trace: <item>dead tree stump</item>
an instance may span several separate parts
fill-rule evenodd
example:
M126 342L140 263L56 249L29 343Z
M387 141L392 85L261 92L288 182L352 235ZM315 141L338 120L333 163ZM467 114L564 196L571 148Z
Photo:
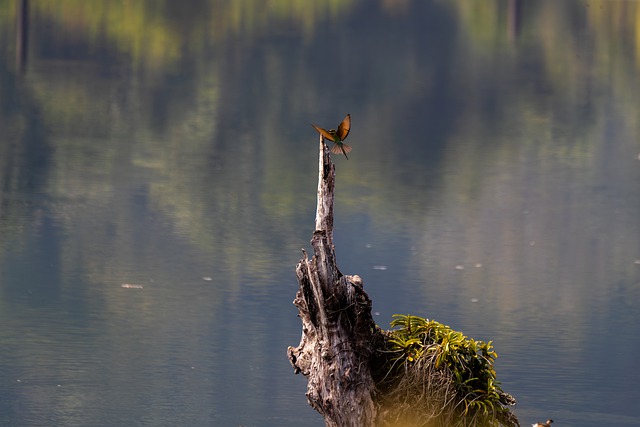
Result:
M296 373L301 373L308 378L307 395L309 404L323 416L327 426L348 427L373 426L377 413L373 398L375 387L370 370L370 360L374 342L378 331L371 315L371 301L363 289L363 283L359 276L344 276L336 265L335 249L333 245L333 210L335 175L335 166L331 161L329 150L320 135L319 169L315 231L311 243L315 254L310 261L303 248L303 257L295 267L299 286L294 303L298 309L302 324L302 335L299 347L288 347L288 357Z

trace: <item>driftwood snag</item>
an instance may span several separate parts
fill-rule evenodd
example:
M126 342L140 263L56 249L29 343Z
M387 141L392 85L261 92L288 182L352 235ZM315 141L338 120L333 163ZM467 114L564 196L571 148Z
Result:
M358 276L343 275L337 267L333 236L333 212L335 169L321 135L315 230L311 243L315 254L310 260L305 251L296 268L299 287L294 303L298 309L302 324L302 335L299 347L288 347L288 356L295 373L301 373L308 378L307 395L309 404L321 414L329 427L409 426L452 427L499 426L518 427L519 420L507 407L515 404L515 399L502 390L495 376L493 361L497 356L490 343L474 340L437 322L409 315L394 315L393 330L384 332L376 326L371 315L372 302L363 289L362 279Z
M301 373L308 378L307 396L309 404L323 416L327 426L350 427L370 426L374 424L377 412L373 397L375 386L369 366L372 349L372 341L377 332L371 313L371 301L363 289L363 284L360 276L346 276L341 273L336 264L335 250L333 244L333 211L335 167L331 160L328 149L320 135L319 171L315 231L311 242L314 254L310 261L305 250L302 258L296 266L297 279L300 287L294 300L302 322L302 335L299 347L288 347L288 357L296 373Z

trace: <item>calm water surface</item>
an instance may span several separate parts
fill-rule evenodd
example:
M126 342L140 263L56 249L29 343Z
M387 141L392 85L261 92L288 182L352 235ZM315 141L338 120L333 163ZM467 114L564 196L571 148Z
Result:
M637 362L640 331L640 75L640 2L612 1L258 1L2 1L0 8L0 426L323 426L323 420L306 404L304 377L294 375L286 357L286 346L297 345L302 331L292 302L296 291L294 267L313 232L318 138L309 122L332 128L349 112L353 120L350 160L338 157L335 241L341 271L362 276L373 300L377 323L386 328L393 313L410 313L436 319L478 339L495 341L499 380L518 400L516 411L523 425L553 417L556 426L640 426ZM16 19L27 2L24 22Z

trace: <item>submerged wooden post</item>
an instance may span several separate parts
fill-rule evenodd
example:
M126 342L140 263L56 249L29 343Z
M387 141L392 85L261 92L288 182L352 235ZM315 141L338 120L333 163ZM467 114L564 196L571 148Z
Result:
M370 372L370 358L377 329L371 315L371 301L363 289L363 284L360 276L346 276L341 273L336 264L335 250L333 244L333 210L335 175L335 166L331 161L329 150L320 135L319 169L315 229L311 243L315 254L310 261L305 250L296 268L299 287L294 303L298 309L302 324L302 335L299 347L288 347L288 357L296 373L301 373L308 378L307 396L309 404L323 416L327 426L346 427L371 426L376 418L376 406L373 399L375 385Z

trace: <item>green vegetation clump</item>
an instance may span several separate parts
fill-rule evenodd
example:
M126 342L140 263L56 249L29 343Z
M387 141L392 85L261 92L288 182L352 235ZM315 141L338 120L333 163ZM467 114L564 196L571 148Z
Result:
M395 315L391 325L394 329L385 333L386 339L376 379L380 390L382 426L519 426L518 420L507 407L515 404L515 399L500 388L493 365L497 355L490 343L472 339L438 322L411 315Z

